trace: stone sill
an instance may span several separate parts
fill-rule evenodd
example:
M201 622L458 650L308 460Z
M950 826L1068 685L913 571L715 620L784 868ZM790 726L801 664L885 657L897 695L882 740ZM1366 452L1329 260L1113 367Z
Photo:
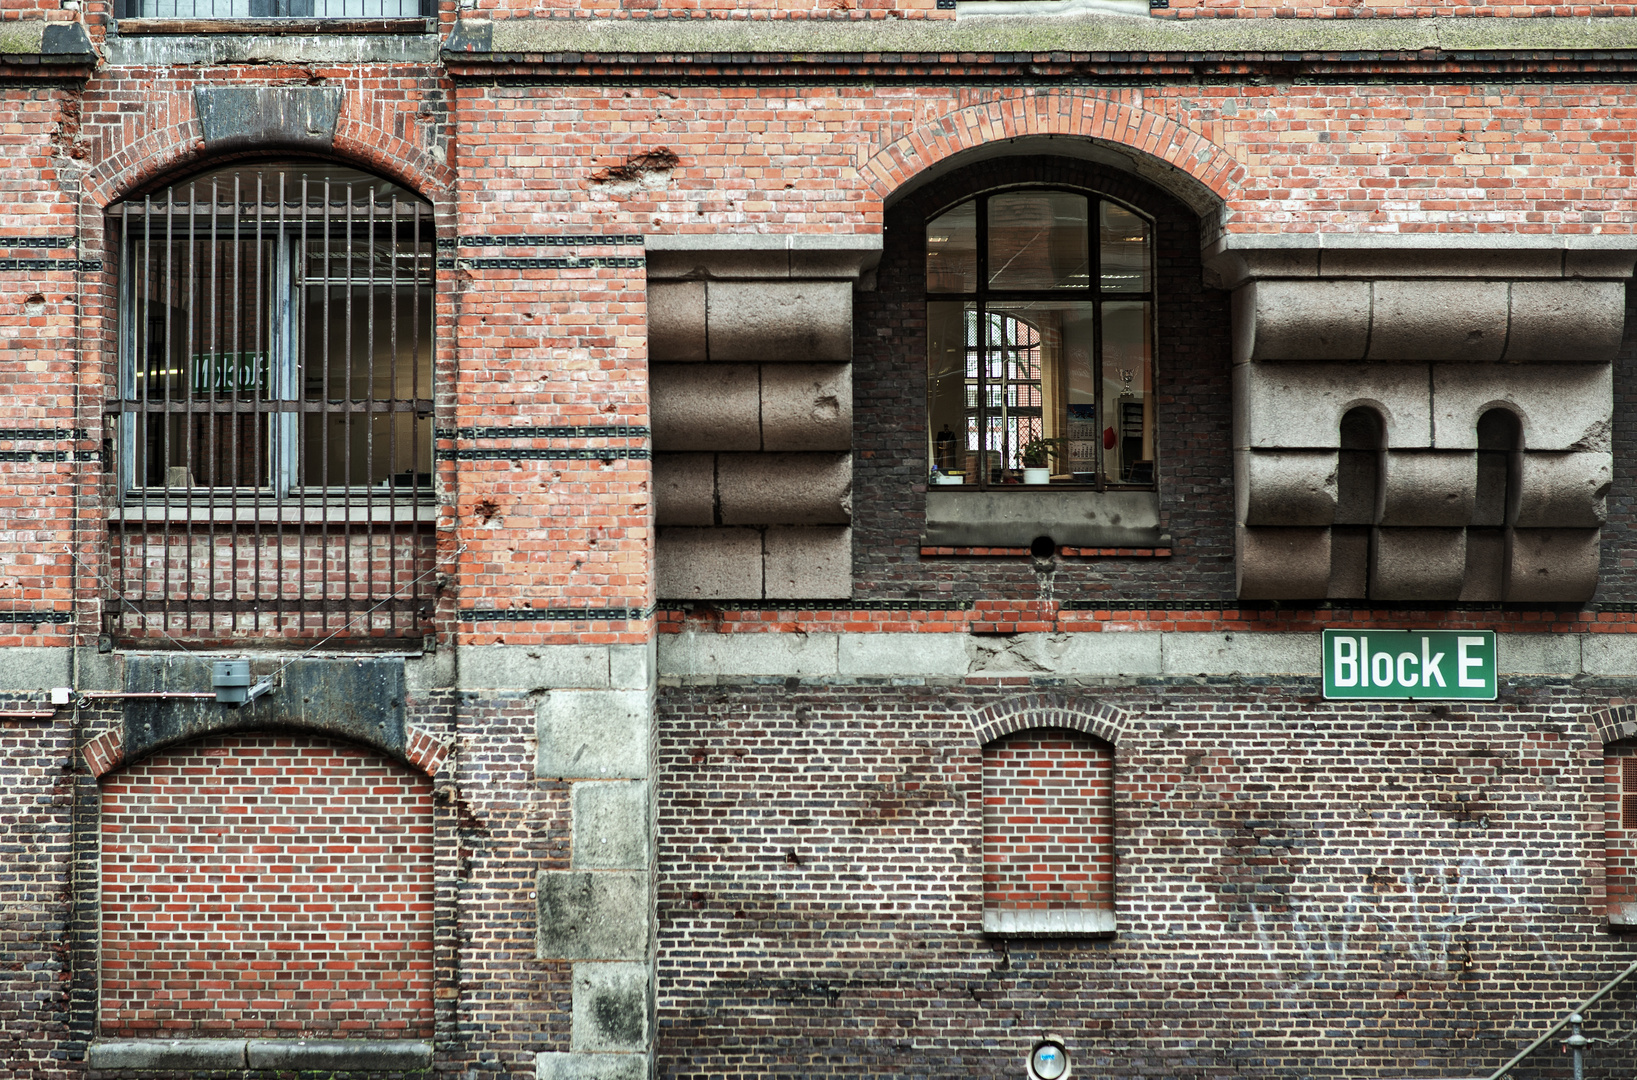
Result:
M1117 921L1115 912L1107 909L987 909L983 911L982 928L985 933L1012 936L1064 937L1107 936L1117 933Z
M436 20L421 17L364 19L360 18L126 18L117 23L118 33L125 36L154 35L240 34L263 36L328 34L353 35L422 35L436 33Z
M1045 486L981 490L950 485L933 487L926 492L925 529L920 546L938 548L1030 548L1038 537L1049 537L1056 547L1103 549L1154 549L1171 547L1171 536L1160 529L1158 492L1138 490L1060 490Z
M198 1039L94 1040L88 1048L88 1064L91 1069L116 1070L307 1069L413 1070L430 1068L433 1048L429 1041L411 1040Z

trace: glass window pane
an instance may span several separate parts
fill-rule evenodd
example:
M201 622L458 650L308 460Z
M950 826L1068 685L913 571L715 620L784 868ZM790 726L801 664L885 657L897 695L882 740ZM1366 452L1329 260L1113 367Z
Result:
M1120 301L1103 304L1103 369L1102 386L1105 416L1102 440L1107 481L1117 484L1151 485L1154 481L1154 425L1152 387L1151 305L1145 302Z
M976 482L975 475L969 478L966 469L968 453L977 449L975 423L969 426L969 418L975 417L977 380L975 353L967 346L969 325L975 325L976 304L956 302L928 302L928 449L930 466L936 469L939 484Z
M1101 280L1102 290L1121 292L1144 292L1149 290L1150 246L1150 225L1139 216L1119 206L1104 202L1100 206Z
M1093 304L1056 301L1025 301L991 303L985 321L990 332L987 397L993 406L987 419L988 449L999 456L1005 472L1001 481L1017 481L1023 467L1046 467L1052 483L1092 483L1095 479L1095 391L1092 360L1094 337Z
M994 196L988 200L988 257L989 287L997 289L1089 288L1088 201L1084 196L1058 192L1016 192Z
M955 208L933 220L927 227L927 291L934 293L973 293L977 287L976 201L971 201Z

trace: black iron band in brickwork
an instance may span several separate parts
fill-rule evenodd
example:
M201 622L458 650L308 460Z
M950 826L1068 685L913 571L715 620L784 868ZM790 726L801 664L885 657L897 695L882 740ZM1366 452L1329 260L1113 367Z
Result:
M441 450L436 453L437 460L444 461L504 460L508 461L527 460L570 461L593 460L648 460L651 455L649 448L562 448L530 449L462 449L453 451Z
M15 236L9 237L0 235L0 248L9 249L63 249L73 247L75 242L71 236Z
M618 268L639 269L645 266L645 258L626 256L568 256L537 258L439 258L438 263L439 269L496 270L549 270Z
M545 235L482 235L457 237L447 244L447 248L462 247L568 247L591 246L641 246L646 238L639 234L579 234ZM445 241L439 240L439 248L446 248Z
M103 265L100 260L35 258L2 258L0 262L0 271L55 272L100 272Z
M0 441L76 441L88 439L87 428L8 428L0 427Z
M34 611L11 609L12 610L0 609L0 625L51 624L61 625L71 623L75 617L71 611Z
M458 612L459 621L463 623L502 622L537 622L541 621L562 622L595 621L640 621L651 617L656 609L652 605L641 607L579 608L557 608L471 609Z
M649 438L651 434L649 427L637 425L563 425L532 427L465 427L457 429L438 429L434 436L439 439L490 440L513 439L540 439Z
M87 451L0 451L0 462L13 463L58 463L71 461L78 462L99 462L102 456L100 451L89 450Z
M958 599L889 599L881 600L819 599L784 601L752 600L732 600L667 600L659 603L658 609L668 611L697 611L706 610L729 611L874 611L883 612L906 611L965 611L973 609L974 601Z

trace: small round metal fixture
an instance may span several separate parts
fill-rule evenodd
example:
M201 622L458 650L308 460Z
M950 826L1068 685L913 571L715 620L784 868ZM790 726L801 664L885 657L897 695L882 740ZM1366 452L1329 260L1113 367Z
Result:
M1068 1077L1070 1066L1068 1054L1061 1040L1054 1036L1046 1036L1034 1046L1028 1058L1028 1074L1032 1080L1064 1080Z

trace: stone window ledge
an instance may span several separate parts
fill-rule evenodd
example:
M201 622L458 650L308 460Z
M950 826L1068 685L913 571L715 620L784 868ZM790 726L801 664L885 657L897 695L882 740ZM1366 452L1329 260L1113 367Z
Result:
M1108 491L1031 489L1019 486L995 490L932 488L926 494L926 525L921 544L932 547L1030 547L1038 537L1049 537L1056 547L1097 548L1170 548L1171 536L1160 529L1158 492L1135 490Z
M200 1039L97 1040L88 1047L88 1064L91 1069L162 1070L208 1070L219 1069L406 1070L430 1068L433 1050L430 1041L410 1040Z
M1069 937L1113 935L1117 929L1116 912L1106 909L996 909L986 908L983 912L982 927L985 933L1018 936L1038 936Z
M129 18L118 20L117 33L128 36L145 35L243 34L261 36L326 34L375 35L422 35L436 32L436 20L420 17L398 18Z

